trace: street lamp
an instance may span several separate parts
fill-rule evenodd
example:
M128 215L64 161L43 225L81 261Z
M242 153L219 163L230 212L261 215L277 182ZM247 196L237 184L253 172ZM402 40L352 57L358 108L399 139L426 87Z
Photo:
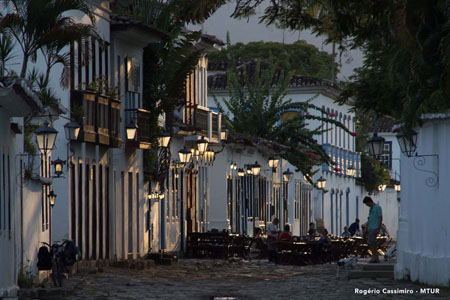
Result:
M326 179L321 176L317 181L316 183L318 188L322 190L325 189L326 183L327 182Z
M47 151L49 151L53 149L56 137L58 131L52 127L49 127L49 123L46 121L44 124L44 126L37 129L34 132L38 146L39 150L43 153L47 153Z
M221 133L221 140L227 140L228 135L228 131L226 130L222 130Z
M164 132L160 134L157 137L159 147L163 148L167 148L171 138L170 134L168 132Z
M134 140L136 136L138 126L132 123L129 123L126 127L126 131L128 141L129 140Z
M273 156L269 158L268 163L270 168L272 168L272 171L275 172L279 164L280 160L278 157L273 157Z
M255 228L256 206L256 177L259 176L261 170L261 166L259 165L257 161L254 162L256 163L250 166L251 170L251 174L253 175L253 210L252 214L253 224L253 238L255 238Z
M283 172L283 181L287 183L288 183L292 180L294 173L289 170L289 169L288 167L287 171Z
M182 149L178 152L180 161L181 163L185 164L189 162L190 162L192 154L191 151L187 150L185 146L183 149Z
M317 187L321 193L321 210L322 218L324 218L324 196L326 183L327 183L326 179L321 176L317 181L316 183Z
M202 136L202 138L201 139L197 141L197 148L199 152L200 155L204 155L203 154L206 150L208 145L208 141Z
M377 133L374 133L372 138L368 141L369 153L374 157L376 157L382 154L384 149L384 145L385 139L382 137L378 137Z
M66 161L61 160L58 156L58 159L54 160L52 163L54 166L56 177L61 177L63 170L62 172L63 166L64 163L65 165Z
M397 139L402 153L407 156L410 157L412 156L416 149L417 143L417 132L412 129L403 128L396 136Z
M73 121L66 123L64 126L65 131L66 139L71 140L77 140L80 130L81 126L76 122L71 122Z
M245 176L245 172L244 169L240 168L238 170L238 176L241 177Z
M256 176L258 176L259 175L261 170L261 166L256 162L258 161L255 161L255 164L251 166L252 174Z
M382 184L378 186L378 190L380 191L384 191L386 188L386 184Z
M400 190L401 192L401 185L399 184L394 184L394 187L395 191L399 192Z
M253 174L252 171L252 165L247 165L247 167L246 171L247 175L252 175Z
M54 204L55 206L55 201L57 196L52 189L48 195L50 205L53 209Z
M215 158L215 152L213 150L209 149L207 149L204 153L204 155L203 155L205 163L209 165L213 165L212 164ZM237 166L238 165L234 164L234 167L237 168Z

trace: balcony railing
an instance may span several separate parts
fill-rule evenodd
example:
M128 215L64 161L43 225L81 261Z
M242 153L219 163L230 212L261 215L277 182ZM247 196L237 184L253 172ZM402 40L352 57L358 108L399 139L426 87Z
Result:
M196 106L191 107L187 106L184 113L184 123L197 134L205 136L210 138L217 139L219 138L219 133L221 129L221 124L220 120L219 113L212 111L207 108Z
M322 171L327 171L335 174L344 175L349 175L349 168L350 166L357 170L356 171L355 178L361 177L361 153L357 152L350 151L333 145L327 144L323 144L322 146L325 151L329 156L331 161L335 163L330 165L324 164L322 166Z
M132 125L137 128L135 140L127 140L127 147L130 147L144 149L149 149L151 145L150 144L151 139L150 134L150 112L143 109L134 108L130 109L125 109L125 122L126 126Z
M117 148L121 146L120 130L120 101L101 94L91 91L71 90L71 115L81 126L80 135L79 133L78 141L99 144L114 148Z

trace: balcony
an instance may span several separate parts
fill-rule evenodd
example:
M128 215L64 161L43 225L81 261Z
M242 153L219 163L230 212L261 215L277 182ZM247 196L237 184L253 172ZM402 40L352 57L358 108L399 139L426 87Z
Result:
M127 140L126 147L141 149L149 149L151 145L150 143L151 139L150 134L150 112L143 109L134 108L130 109L125 109L125 122L126 126L131 125L136 127L136 136L134 140Z
M323 144L322 146L325 151L329 156L331 161L335 163L331 165L323 164L322 167L322 171L330 172L330 173L338 175L344 175L349 176L349 168L350 166L356 169L355 178L361 177L361 153L355 152L328 144Z
M221 118L220 114L211 110L207 108L196 105L194 106L186 106L184 110L184 123L187 127L187 131L191 131L196 133L197 135L201 135L207 137L212 141L218 141L220 137L219 134L221 130Z
M77 141L82 142L87 142L114 148L119 148L121 145L120 130L120 101L101 94L91 91L71 90L71 116L82 126Z

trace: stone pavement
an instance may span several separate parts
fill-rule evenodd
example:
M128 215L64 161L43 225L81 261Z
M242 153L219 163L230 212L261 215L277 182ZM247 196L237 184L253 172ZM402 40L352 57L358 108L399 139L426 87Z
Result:
M170 266L155 265L149 269L139 270L116 268L107 268L96 274L87 274L67 279L78 283L72 294L58 297L62 300L86 300L159 299L229 300L286 299L327 300L368 299L450 299L450 289L439 288L439 294L421 293L420 290L428 287L409 282L395 281L391 279L355 279L349 280L342 274L336 277L336 264L331 264L308 266L294 266L270 264L265 261L239 261L182 259ZM408 292L413 294L391 294L399 291Z

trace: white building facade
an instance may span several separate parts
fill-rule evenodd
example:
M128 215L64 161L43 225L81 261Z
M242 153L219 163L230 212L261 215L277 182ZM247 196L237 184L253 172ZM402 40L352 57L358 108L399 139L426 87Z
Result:
M294 102L302 102L311 101L310 103L322 109L324 112L312 110L308 113L321 117L332 119L344 125L350 131L348 132L330 122L315 120L308 121L307 127L311 129L320 127L326 131L316 138L330 157L333 164L320 166L313 179L315 183L322 176L326 181L326 192L314 188L303 179L303 175L295 172L293 182L286 186L287 194L281 189L282 198L287 195L287 205L280 206L281 214L274 216L281 217L281 221L291 225L293 233L299 235L306 235L310 221L318 224L318 226L327 228L330 234L339 235L344 231L344 226L348 226L359 217L364 224L368 215L368 208L361 202L367 193L355 180L361 176L361 154L355 150L355 140L356 120L350 104L339 105L334 102L341 91L335 84L321 79L295 75L286 90L285 100L290 100ZM223 99L230 99L223 64L215 65L218 68L209 79L211 92L224 109ZM389 232L397 232L397 225L398 209L392 210L390 203L396 206L397 200L395 193L388 193L390 189L372 198L382 206L390 206L383 210L386 221L390 219ZM279 173L274 179L272 188L276 190L275 185L280 184L281 180L277 180ZM355 169L355 175L351 175L351 169ZM213 99L210 95L210 103L214 105ZM266 153L266 157L277 153ZM272 197L275 202L278 197ZM285 168L289 167L286 161ZM391 201L391 196L396 201ZM293 166L290 170L295 171ZM254 152L258 151L256 146Z
M432 114L422 116L423 126L415 129L417 133L417 148L410 158L402 154L401 163L402 184L397 252L397 263L395 269L395 278L400 279L405 279L438 286L448 286L450 279L449 265L450 261L447 233L450 223L447 213L449 206L448 196L450 192L449 187L446 183L446 179L450 177L449 171L445 167L449 162L448 150L449 144L448 139L450 124L449 114Z
M47 239L40 230L34 230L35 219L41 220L42 211L40 206L44 181L47 185L51 181L41 180L39 175L34 181L30 177L25 178L25 171L24 167L26 158L24 152L24 119L42 111L42 105L35 95L31 92L25 81L16 77L3 77L1 81L0 96L0 139L3 143L0 147L0 257L2 257L0 264L0 294L3 299L18 299L18 276L20 272L26 272L32 269L31 263L36 259L37 251L31 254L27 251L31 241L38 238ZM36 243L32 245L35 249L40 244Z

